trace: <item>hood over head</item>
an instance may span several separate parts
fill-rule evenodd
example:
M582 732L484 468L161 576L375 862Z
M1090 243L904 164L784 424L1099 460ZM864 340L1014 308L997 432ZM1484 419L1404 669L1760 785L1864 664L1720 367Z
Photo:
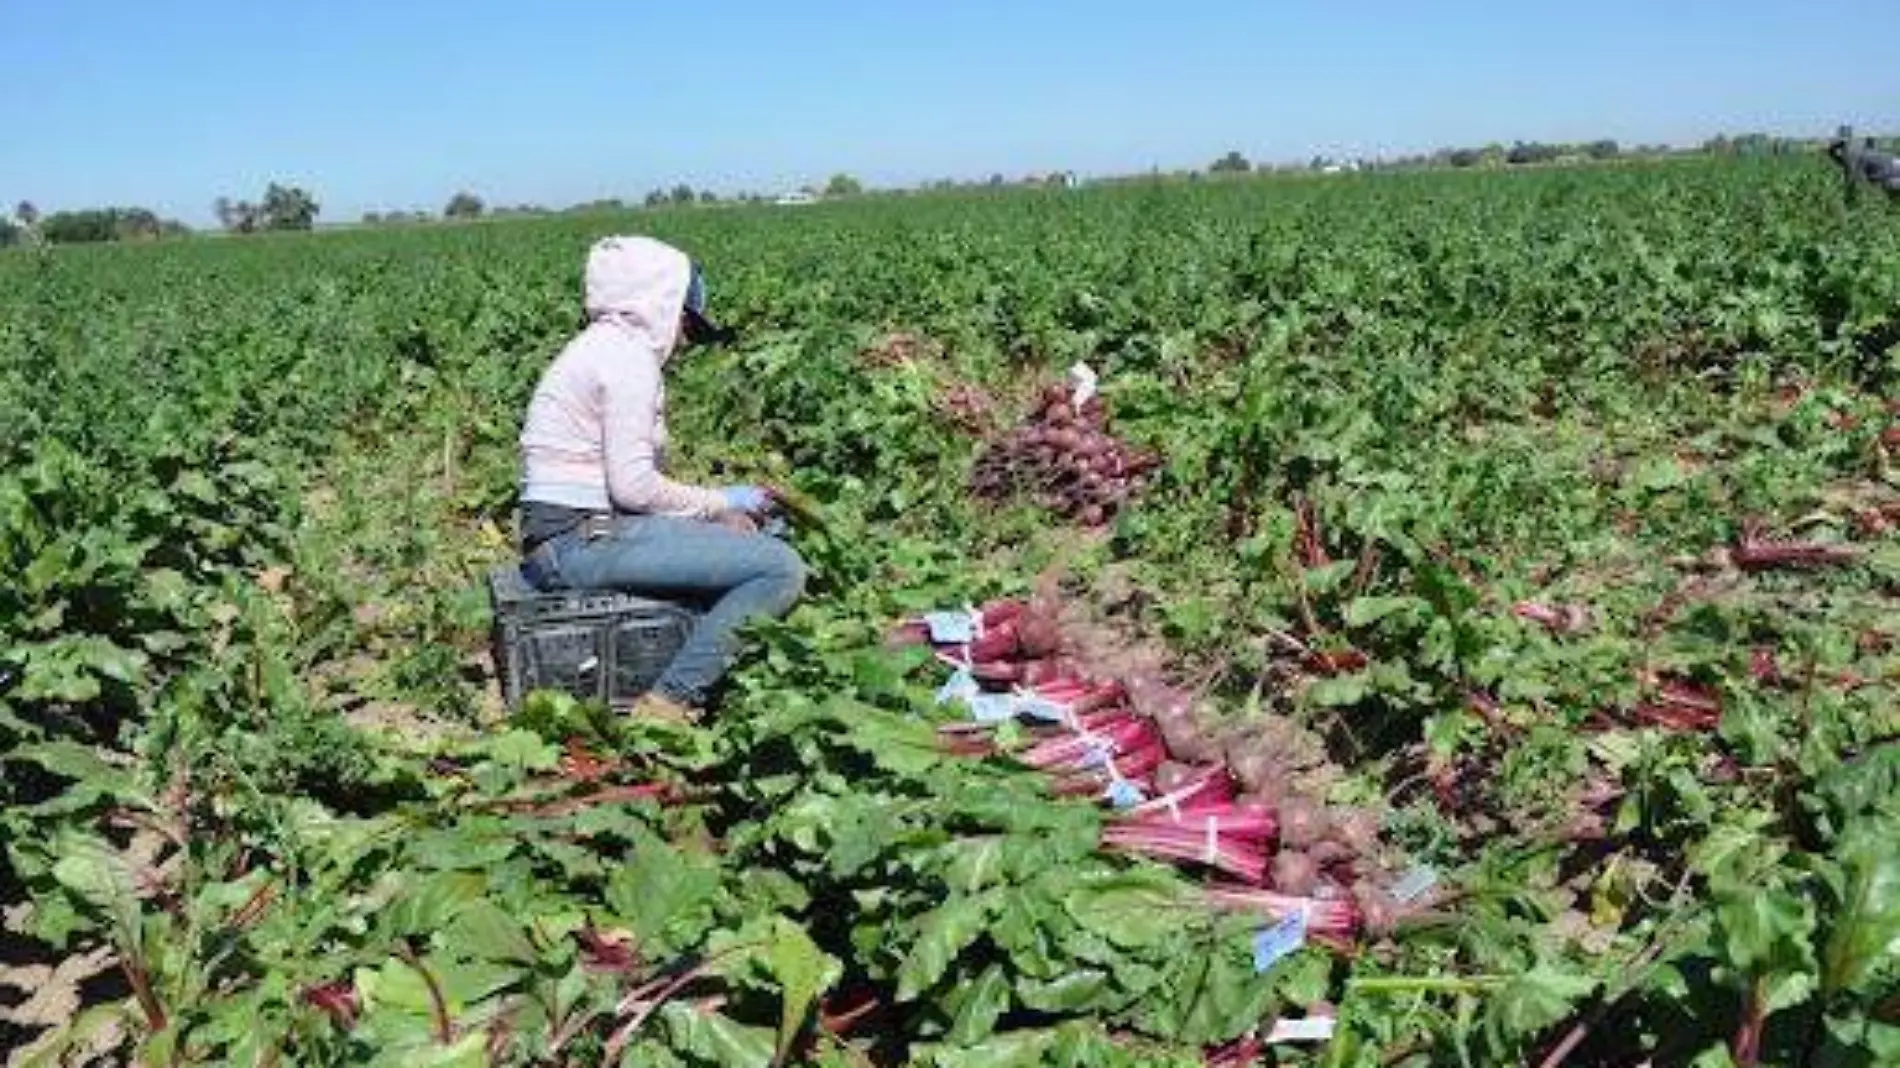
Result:
M589 251L585 269L585 310L590 320L609 320L648 336L664 358L673 351L681 329L681 320L695 276L693 264L685 253L659 240L642 236L611 236L596 242Z

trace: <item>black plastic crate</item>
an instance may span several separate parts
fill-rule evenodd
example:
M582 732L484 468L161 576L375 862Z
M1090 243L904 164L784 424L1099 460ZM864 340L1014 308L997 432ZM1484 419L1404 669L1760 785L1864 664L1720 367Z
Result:
M561 690L579 698L601 700L616 707L625 707L650 689L688 637L700 614L690 606L606 590L537 591L527 584L516 565L507 565L490 573L490 589L494 620L495 657L504 700L512 711L531 690L542 689Z

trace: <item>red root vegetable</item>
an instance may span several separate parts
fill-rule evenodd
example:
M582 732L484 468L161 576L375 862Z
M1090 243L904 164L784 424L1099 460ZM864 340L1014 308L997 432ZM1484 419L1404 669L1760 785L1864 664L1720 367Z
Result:
M1029 657L1046 657L1058 652L1061 640L1060 631L1055 621L1038 614L1025 617L1018 622L1018 641L1022 653Z
M1301 896L1310 895L1318 886L1319 866L1311 855L1295 850L1282 850L1274 858L1271 873L1271 881L1276 890L1289 895Z
M1064 677L1062 665L1053 659L1029 659L1021 662L1020 680L1027 685L1033 687L1054 682Z
M1200 769L1195 766L1168 759L1161 764L1155 773L1155 786L1163 795L1171 794L1193 781L1201 774Z
M1279 817L1281 840L1285 846L1296 849L1302 849L1311 845L1320 838L1324 830L1323 818L1318 806L1303 798L1293 797L1288 799L1280 806Z
M967 732L947 732L940 728L938 735L938 748L945 753L956 756L976 758L991 756L997 752L997 746L985 733Z
M1767 647L1757 647L1751 651L1750 673L1756 682L1768 686L1778 686L1784 683L1784 679L1778 665L1774 649Z
M1852 546L1770 540L1761 535L1759 524L1752 522L1744 524L1742 535L1728 553L1735 566L1745 571L1802 568L1848 564L1859 559L1859 551Z
M1205 1068L1251 1068L1259 1063L1266 1049L1266 1043L1257 1035L1248 1033L1228 1043L1208 1049L1204 1054Z
M1359 855L1357 851L1333 839L1328 838L1316 842L1306 853L1319 868L1330 868L1349 864Z
M353 983L347 979L306 987L302 993L302 1001L326 1013L338 1027L345 1031L352 1030L360 1013L361 1003Z
M1019 618L1024 612L1026 607L1020 600L1006 599L988 603L981 608L980 612L984 627L994 627Z
M930 630L923 622L905 622L892 632L888 639L888 644L895 646L911 646L929 644Z
M1721 723L1722 705L1719 693L1704 685L1681 679L1665 679L1658 682L1656 698L1636 704L1631 715L1639 722L1677 731L1703 731L1715 729Z
M1230 755L1227 762L1235 779L1248 791L1261 789L1280 774L1276 754L1260 744L1244 744L1236 747L1237 753L1230 749Z
M1369 664L1369 659L1365 653L1356 649L1343 650L1314 650L1306 658L1307 667L1316 673L1329 676L1352 673L1363 669Z
M1375 809L1355 808L1336 811L1328 821L1329 838L1356 855L1367 855L1377 850L1381 819Z
M1381 893L1367 896L1358 903L1362 927L1371 938L1388 938L1396 931L1401 910L1387 895Z
M1106 432L1108 411L1099 398L1092 398L1077 410L1066 395L1042 401L1030 415L1031 422L992 441L972 472L971 488L978 496L992 500L1028 495L1065 517L1094 527L1108 523L1139 487L1138 475L1160 465L1158 455L1132 452Z
M1020 644L1017 621L1008 621L986 629L983 634L967 646L965 654L972 661L995 661L1014 656L1020 651Z
M1023 666L1013 661L992 661L971 665L972 676L980 682L992 684L1006 684L1020 681L1023 676Z
M1576 605L1548 604L1527 601L1520 602L1513 607L1512 614L1521 619L1539 624L1552 633L1561 635L1578 633L1588 628L1591 622L1589 609Z

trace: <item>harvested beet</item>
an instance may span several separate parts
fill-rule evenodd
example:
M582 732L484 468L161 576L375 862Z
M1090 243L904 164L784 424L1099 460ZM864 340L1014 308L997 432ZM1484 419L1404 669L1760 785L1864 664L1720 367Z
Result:
M1156 722L1162 733L1164 744L1172 756L1181 761L1195 763L1211 762L1219 757L1218 747L1202 730L1190 712L1172 716L1156 716Z
M1026 685L1033 687L1046 685L1064 676L1063 666L1053 659L1031 659L1021 662L1019 678Z
M1284 845L1296 849L1304 849L1320 839L1325 826L1319 806L1304 797L1288 797L1279 808L1279 824L1281 840Z
M973 471L970 486L975 495L990 501L1025 496L1065 517L1095 528L1109 523L1140 485L1130 474L1156 466L1151 454L1133 452L1105 431L1107 410L1100 397L1093 397L1078 409L1070 402L1066 387L1054 383L1045 389L1029 423L992 440Z
M1322 839L1314 844L1308 851L1314 862L1322 867L1331 867L1349 862L1356 857L1356 851L1333 839Z
M1156 790L1161 794L1170 794L1184 787L1202 773L1200 769L1192 765L1169 759L1158 766L1155 775Z
M1359 896L1358 904L1362 925L1366 934L1374 938L1389 938L1397 929L1399 909L1384 891L1376 890Z
M1257 744L1243 744L1229 747L1228 765L1234 776L1244 789L1250 791L1260 790L1272 779L1278 776L1279 769L1275 754Z
M999 660L972 664L971 675L980 682L996 684L1014 683L1023 680L1023 666L1013 661Z
M1375 810L1363 808L1352 808L1335 811L1328 821L1329 838L1358 855L1369 855L1377 850L1381 819Z
M1018 645L1023 655L1033 658L1050 657L1058 651L1061 639L1060 631L1054 620L1038 615L1033 615L1020 620L1017 630Z
M1271 870L1271 878L1274 888L1283 893L1294 896L1305 896L1311 894L1318 885L1319 867L1308 854L1294 850L1282 850L1274 858Z

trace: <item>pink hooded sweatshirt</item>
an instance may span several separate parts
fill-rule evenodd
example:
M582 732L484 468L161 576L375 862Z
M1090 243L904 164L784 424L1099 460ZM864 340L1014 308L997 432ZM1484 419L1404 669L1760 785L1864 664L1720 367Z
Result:
M522 500L590 510L710 519L726 508L718 491L672 481L664 475L666 442L663 366L674 350L691 275L691 262L681 251L649 237L605 237L591 248L585 269L585 307L591 323L565 347L543 375L533 395L520 439L523 458Z

